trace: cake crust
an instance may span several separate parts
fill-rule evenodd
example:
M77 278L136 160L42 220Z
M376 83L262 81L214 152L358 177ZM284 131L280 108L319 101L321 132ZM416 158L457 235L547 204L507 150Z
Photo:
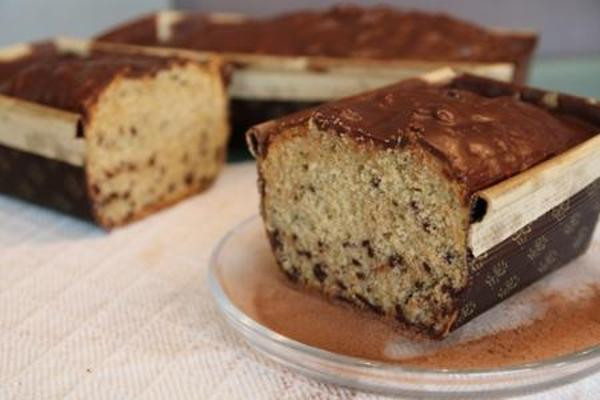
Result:
M407 80L391 86L306 110L250 130L248 136L250 148L260 157L264 157L275 137L286 129L304 124L313 124L322 130L350 137L359 142L370 141L386 148L398 148L417 143L445 163L447 174L464 185L466 196L515 175L592 137L597 133L597 127L585 119L579 119L565 113L570 110L563 108L557 112L549 110L542 102L542 96L534 96L535 90L464 74L447 85L433 85L418 79ZM574 98L562 97L567 102Z

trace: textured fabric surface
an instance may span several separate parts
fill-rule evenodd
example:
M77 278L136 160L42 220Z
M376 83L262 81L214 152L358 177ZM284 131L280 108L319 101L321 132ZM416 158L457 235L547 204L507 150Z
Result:
M209 256L217 241L234 225L257 211L254 164L244 163L228 167L212 189L205 193L140 222L108 234L89 224L0 195L0 374L0 399L307 399L373 399L377 396L321 383L291 372L254 353L221 319L209 294L206 277ZM600 391L600 375L594 375L576 383L525 399L594 399ZM596 243L591 250L600 254L600 247Z

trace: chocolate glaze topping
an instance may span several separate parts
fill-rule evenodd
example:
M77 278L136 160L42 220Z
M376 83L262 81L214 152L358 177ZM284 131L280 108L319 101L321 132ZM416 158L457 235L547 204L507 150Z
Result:
M4 76L0 75L0 93L57 108L86 115L88 109L95 101L97 97L102 91L117 75L129 77L152 75L176 62L181 63L185 60L174 58L154 57L142 54L130 54L126 55L94 50L85 56L61 52L51 45L42 47L36 46L31 54L8 63L0 63L0 71ZM36 51L37 47L44 51Z
M402 12L389 7L379 6L369 8L347 5L334 7L324 11L300 11L264 19L249 19L235 23L220 23L212 22L202 15L191 16L176 24L171 44L189 48L217 51L287 55L317 55L337 57L352 57L382 59L399 58L412 58L422 60L491 61L512 61L530 53L536 41L529 38L502 35L494 33L473 24L461 21L442 14L430 14L414 11Z
M0 60L0 87L15 74L22 69L43 58L54 57L57 53L56 47L50 42L41 42L31 46L31 48L28 54L9 60Z
M560 153L600 132L600 123L561 112L560 107L553 111L518 98L519 87L466 75L472 85L466 86L459 77L447 85L433 85L417 79L410 80L365 94L322 105L313 109L290 116L271 124L249 133L249 137L258 153L265 153L271 139L284 128L306 123L310 119L318 128L354 138L360 142L368 141L387 147L422 146L444 161L449 173L464 184L468 195L527 169L540 162ZM485 95L485 89L491 85L504 85L509 94ZM587 108L598 108L587 104Z
M260 19L247 18L233 22L214 21L207 14L188 14L174 25L171 39L161 43L156 36L156 26L148 23L147 17L99 36L100 40L146 45L152 44L208 51L298 56L322 56L348 58L386 59L406 59L440 61L512 62L523 68L518 68L519 80L524 77L524 67L537 42L535 35L519 35L493 32L482 27L442 14L432 14L415 11L403 11L385 6L365 7L350 5L339 5L323 11L301 11ZM151 44L149 38L154 35L155 42Z

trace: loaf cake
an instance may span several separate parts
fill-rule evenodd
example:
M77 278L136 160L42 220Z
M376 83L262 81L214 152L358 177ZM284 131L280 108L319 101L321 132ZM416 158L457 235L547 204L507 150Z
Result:
M403 10L382 6L367 7L351 6L336 6L326 10L300 11L259 19L233 14L215 14L164 12L144 17L109 30L98 37L101 41L181 48L219 53L235 66L231 88L233 143L252 125L314 105L396 82L402 79L447 65L497 79L525 81L529 62L537 41L535 34L529 33L491 30L445 15Z
M439 338L525 285L580 254L588 243L600 208L600 170L597 160L600 151L595 134L600 132L600 108L590 101L446 71L448 78L412 79L378 90L323 105L253 127L247 134L248 145L258 161L261 212L274 255L281 269L292 281L374 312L420 333ZM514 229L485 248L475 245L473 229L489 219L489 205L480 192L501 185L505 194L530 187L533 192L514 198L531 199L522 209L533 208L540 197L540 178L532 178L532 185L511 183L535 166L585 144L587 165L579 162L583 190L572 204L597 204L595 208L565 208L565 204L555 204L554 216L578 212L574 230L547 221L568 222L543 215L526 216L509 206L499 210L505 213L500 222L512 221ZM553 253L543 269L538 264L551 244L565 248ZM571 182L552 189L540 207L548 206L548 198L558 201L557 194ZM571 246L576 228L585 227L576 245ZM504 225L487 226L494 236ZM553 179L565 179L564 172L552 174ZM552 236L565 230L572 236ZM531 235L532 230L543 236L542 240ZM565 160L552 168L564 168ZM589 151L593 137L596 147Z
M529 34L507 33L496 32L444 14L433 14L417 11L404 11L385 6L363 7L352 5L339 5L322 11L303 10L261 19L240 17L214 16L198 13L191 13L176 19L168 32L160 32L155 17L145 17L134 23L115 28L99 36L99 40L134 44L175 47L213 52L297 56L310 56L391 60L398 59L426 61L463 62L510 62L518 65L516 80L521 81L525 79L528 62L536 44L536 36Z
M18 57L0 57L0 183L1 191L84 217L92 219L105 228L111 228L137 219L208 187L217 175L224 161L228 136L226 91L222 77L222 62L217 58L198 59L179 56L159 56L146 49L124 51L117 46L80 46L75 50L51 42L27 47Z

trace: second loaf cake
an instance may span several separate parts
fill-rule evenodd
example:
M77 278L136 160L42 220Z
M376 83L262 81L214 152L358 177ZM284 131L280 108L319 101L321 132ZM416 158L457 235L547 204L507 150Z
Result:
M34 46L20 56L0 63L0 94L4 95L1 106L12 111L0 119L0 155L2 159L2 190L27 199L96 220L102 226L110 228L139 218L205 188L214 180L224 161L228 136L226 92L221 74L221 61L214 58L202 60L177 56L156 56L146 50L124 52L91 47L74 51L62 48L53 42ZM8 145L18 132L8 131L16 125L31 134L51 129L51 125L31 127L45 120L52 121L54 114L77 119L77 131L45 135L16 148ZM49 156L36 150L35 146L45 141L51 148L59 139L70 142L68 148L76 154L67 158L59 152Z

